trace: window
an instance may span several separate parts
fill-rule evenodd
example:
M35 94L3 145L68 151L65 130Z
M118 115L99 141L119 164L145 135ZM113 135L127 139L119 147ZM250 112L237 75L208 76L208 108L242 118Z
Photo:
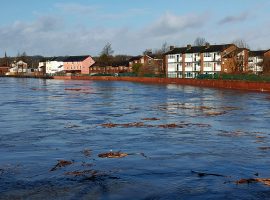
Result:
M211 62L204 62L204 67L213 67L213 63Z
M186 58L192 58L192 54L186 54Z
M204 57L211 57L211 53L207 52L208 53L204 53Z
M192 63L186 63L186 67L192 67Z
M169 59L174 59L175 57L175 55L169 55Z

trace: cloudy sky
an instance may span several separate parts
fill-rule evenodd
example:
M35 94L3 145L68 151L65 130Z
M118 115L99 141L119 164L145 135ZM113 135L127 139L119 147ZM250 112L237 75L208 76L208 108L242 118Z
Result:
M5 50L10 57L25 51L29 55L41 55L48 56L89 54L94 56L99 54L104 45L108 42L112 44L115 54L125 54L136 55L148 48L157 49L165 42L171 45L184 46L189 43L193 43L196 37L204 37L212 44L229 43L237 39L244 39L252 49L270 49L270 16L269 12L270 4L269 0L166 0L61 0L1 0L0 25L0 57L3 57Z

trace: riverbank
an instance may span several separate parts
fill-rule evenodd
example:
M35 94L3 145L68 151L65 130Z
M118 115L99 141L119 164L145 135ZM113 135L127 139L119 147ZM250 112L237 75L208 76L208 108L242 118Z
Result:
M5 77L20 78L30 78L45 79L53 79L53 77L52 76L40 75L0 75L0 77Z
M167 84L171 84L188 85L202 87L219 88L226 89L245 90L249 91L266 92L270 92L270 83L268 82L253 82L249 81L229 80L212 80L190 79L169 78L135 77L121 77L101 76L54 76L54 79L61 80L84 80L107 81L128 81L133 82L150 83Z

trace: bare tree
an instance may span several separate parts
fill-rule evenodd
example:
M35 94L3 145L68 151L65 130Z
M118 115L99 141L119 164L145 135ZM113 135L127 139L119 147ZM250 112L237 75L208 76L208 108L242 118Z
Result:
M160 52L163 54L169 51L169 47L167 43L168 42L164 42L161 47Z
M206 39L202 37L197 37L194 42L194 46L204 46L208 43Z
M107 43L103 48L100 54L99 61L107 65L111 65L110 64L113 56L112 55L114 52L112 48L110 43Z
M234 44L239 48L245 48L249 49L249 46L245 40L241 39L237 39L232 42Z
M107 43L103 48L100 54L102 55L111 56L112 56L112 55L114 52L112 48L110 43Z

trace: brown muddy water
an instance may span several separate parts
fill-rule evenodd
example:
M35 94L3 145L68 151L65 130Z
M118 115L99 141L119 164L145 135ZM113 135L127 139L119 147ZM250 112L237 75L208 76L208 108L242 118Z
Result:
M200 88L187 86L146 84L126 82L76 81L0 78L0 199L270 199L270 187L267 181L270 176L270 109L269 94Z

